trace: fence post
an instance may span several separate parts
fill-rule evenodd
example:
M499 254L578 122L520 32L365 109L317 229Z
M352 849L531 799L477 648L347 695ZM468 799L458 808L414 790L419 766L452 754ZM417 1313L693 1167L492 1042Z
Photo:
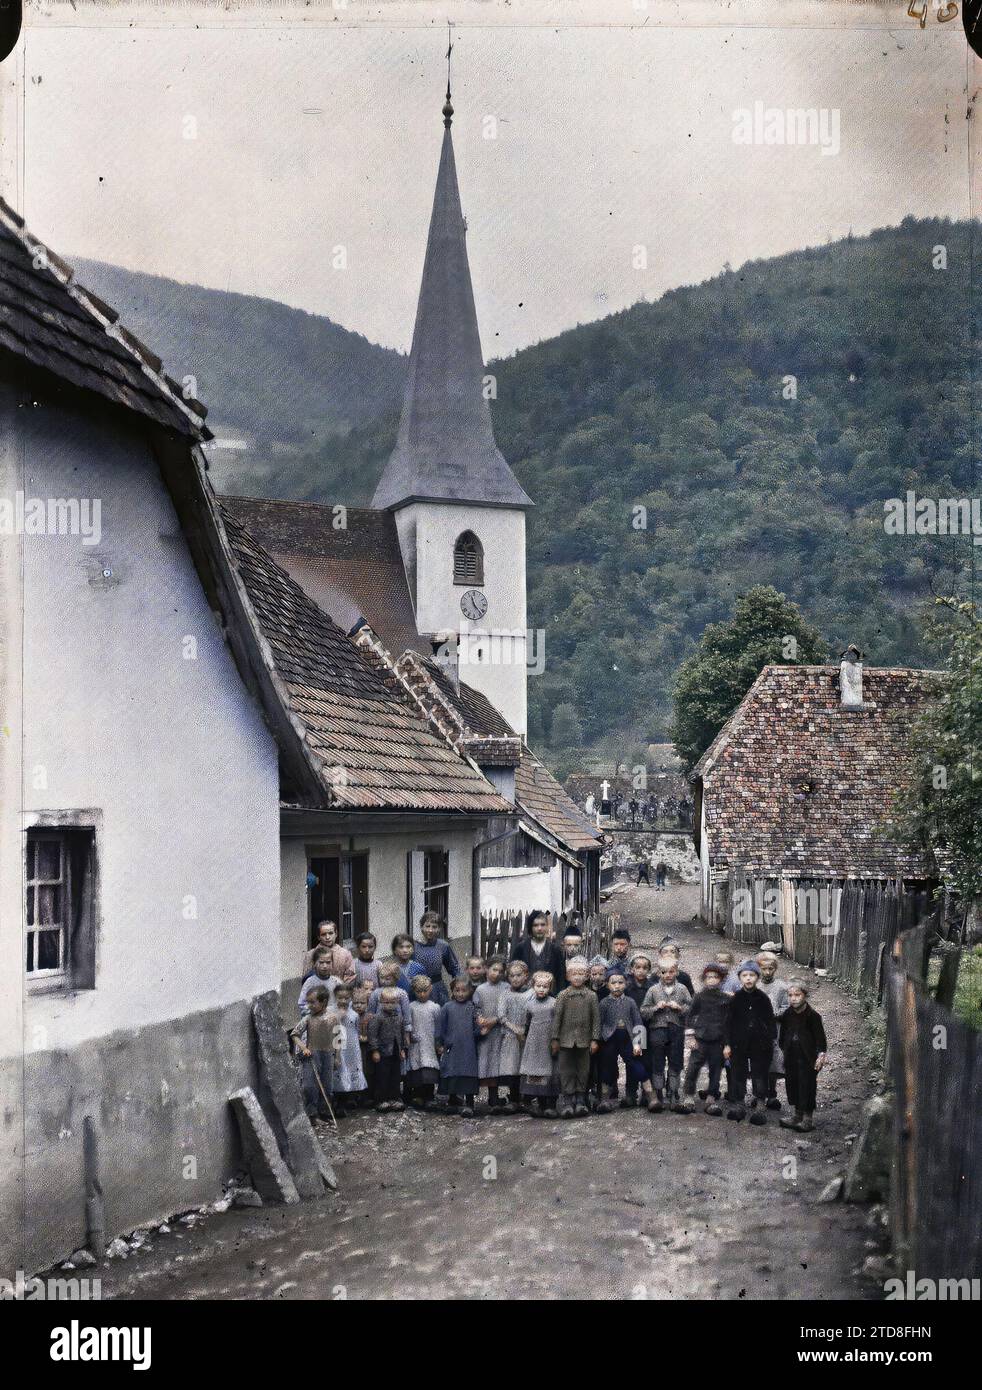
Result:
M945 948L942 959L939 977L935 992L935 999L938 1004L949 1010L953 1008L958 979L961 954L960 948L954 947Z

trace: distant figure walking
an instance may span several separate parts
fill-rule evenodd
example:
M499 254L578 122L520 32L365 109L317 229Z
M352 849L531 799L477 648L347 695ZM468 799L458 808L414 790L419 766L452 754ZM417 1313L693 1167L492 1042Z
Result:
M665 891L667 880L667 865L663 862L659 862L656 866L656 880L655 885L656 891Z
M649 864L645 861L640 861L638 865L638 870L636 886L639 886L643 880L650 888L651 884L649 873Z

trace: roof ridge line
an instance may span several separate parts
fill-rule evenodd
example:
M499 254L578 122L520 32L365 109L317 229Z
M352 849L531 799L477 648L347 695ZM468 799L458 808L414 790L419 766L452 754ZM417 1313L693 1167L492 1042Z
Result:
M430 698L428 703L418 685L413 684L405 668L409 667L421 675L418 655L407 650L398 660L394 659L370 624L364 621L350 639L355 645L371 654L375 661L394 677L410 703L421 713L426 722L443 740L451 750L492 786L479 766L462 747L471 732L458 714L446 701L436 685L428 675L424 675L426 695ZM456 728L456 734L436 715L435 706L439 706L449 724Z
M163 367L162 360L122 323L120 314L75 280L73 268L26 228L26 221L0 198L0 222L21 244L31 257L35 273L47 272L82 310L100 326L104 333L125 348L144 374L150 378L163 396L184 415L193 426L207 438L213 437L205 422L206 408L198 402L201 413L196 413L182 396L173 389Z
M389 514L367 505L354 505L337 502L320 502L308 499L254 497L238 494L227 494L222 494L222 501L233 503L241 502L245 503L277 506L306 507L321 510L332 510L342 505L347 512L369 512L384 515Z

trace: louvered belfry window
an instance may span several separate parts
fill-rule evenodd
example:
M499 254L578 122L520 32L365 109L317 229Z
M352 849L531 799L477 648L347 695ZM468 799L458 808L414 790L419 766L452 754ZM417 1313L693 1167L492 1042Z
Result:
M454 550L454 584L477 586L484 584L483 548L477 537L472 532L465 532L458 538Z

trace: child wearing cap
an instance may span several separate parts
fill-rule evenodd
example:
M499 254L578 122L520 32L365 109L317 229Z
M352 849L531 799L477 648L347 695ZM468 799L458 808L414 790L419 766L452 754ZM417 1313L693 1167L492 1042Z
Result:
M731 998L722 991L724 968L716 963L709 963L702 970L703 987L696 995L689 1010L687 1025L694 1035L695 1045L689 1055L685 1070L683 1112L692 1113L695 1108L695 1094L699 1073L704 1064L708 1070L708 1084L704 1109L707 1114L717 1116L722 1114L720 1103L720 1080L723 1064L724 1037Z
M778 955L766 946L756 954L756 960L761 972L759 988L770 999L778 1025L789 1004L788 990L785 981L777 977ZM769 1069L766 1108L779 1111L781 1107L777 1094L777 1080L784 1075L783 1059L779 1042L775 1040Z
M742 961L737 972L741 987L730 1001L724 1034L724 1055L731 1063L729 1120L740 1121L746 1116L745 1099L748 1073L752 1084L750 1124L762 1125L766 1122L765 1107L768 1075L776 1030L773 1008L767 995L757 988L761 971L755 960Z

